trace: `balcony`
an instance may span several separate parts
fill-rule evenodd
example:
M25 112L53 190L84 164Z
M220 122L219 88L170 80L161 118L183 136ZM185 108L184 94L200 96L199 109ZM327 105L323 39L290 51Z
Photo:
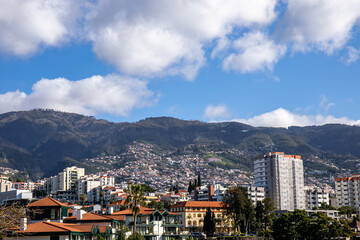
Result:
M162 226L165 227L182 227L182 224L178 223L163 223Z

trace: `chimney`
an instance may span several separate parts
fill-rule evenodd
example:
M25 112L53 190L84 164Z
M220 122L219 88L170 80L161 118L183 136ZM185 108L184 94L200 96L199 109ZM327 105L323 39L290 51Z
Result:
M108 209L108 214L111 214L109 215L113 214L114 210L113 206L109 206Z
M20 229L20 231L25 231L27 228L27 218L21 218Z
M75 215L76 213L76 220L81 220L83 216L83 214L86 212L84 210L78 209L77 208Z

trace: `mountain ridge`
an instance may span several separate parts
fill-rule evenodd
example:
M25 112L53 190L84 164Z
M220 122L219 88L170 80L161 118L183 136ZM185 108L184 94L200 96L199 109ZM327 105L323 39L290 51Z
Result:
M105 120L73 113L60 112L49 110L36 109L34 110L4 113L0 115L0 166L9 167L28 172L32 178L38 178L56 173L71 163L81 165L83 159L93 157L103 153L110 154L117 154L128 144L134 141L148 142L157 146L161 149L180 149L191 144L198 144L223 147L232 147L247 151L251 153L247 158L273 150L302 155L306 157L319 156L341 164L341 159L350 158L360 158L360 127L337 124L329 124L321 126L294 127L284 128L253 127L242 123L233 122L208 123L195 120L188 121L170 117L152 117L132 123L126 122L115 123Z

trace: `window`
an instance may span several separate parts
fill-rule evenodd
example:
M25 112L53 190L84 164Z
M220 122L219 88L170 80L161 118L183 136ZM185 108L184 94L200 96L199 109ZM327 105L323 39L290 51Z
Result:
M197 225L197 221L193 221L193 225L196 226Z
M202 217L202 214L198 214L198 217Z
M50 236L50 240L59 240L59 236Z

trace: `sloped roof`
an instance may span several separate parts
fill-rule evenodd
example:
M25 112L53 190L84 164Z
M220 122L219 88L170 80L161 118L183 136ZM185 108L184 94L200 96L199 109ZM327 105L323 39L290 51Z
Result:
M77 221L76 216L74 216L68 217L64 219L64 222L70 222L87 221L95 221L93 222L100 221L111 221L115 219L109 217L105 215L96 214L91 212L87 212L89 213L85 213L82 215L82 219L78 220Z
M30 223L25 231L16 231L16 233L25 234L47 233L55 233L53 232L60 233L81 232L91 232L93 225L83 225L64 223L51 222L47 222L43 221L45 222L39 222L31 224ZM101 233L105 233L106 229L106 226L97 226L99 229Z
M62 203L54 199L49 197L46 197L39 200L29 204L28 207L57 207L64 206L68 207L68 205Z
M130 205L129 204L125 204L125 200L118 200L120 201L116 201L108 205L109 206L126 205Z
M188 207L197 207L206 208L210 207L215 208L223 208L223 202L217 201L188 201L184 202L179 202L171 206L170 208Z

